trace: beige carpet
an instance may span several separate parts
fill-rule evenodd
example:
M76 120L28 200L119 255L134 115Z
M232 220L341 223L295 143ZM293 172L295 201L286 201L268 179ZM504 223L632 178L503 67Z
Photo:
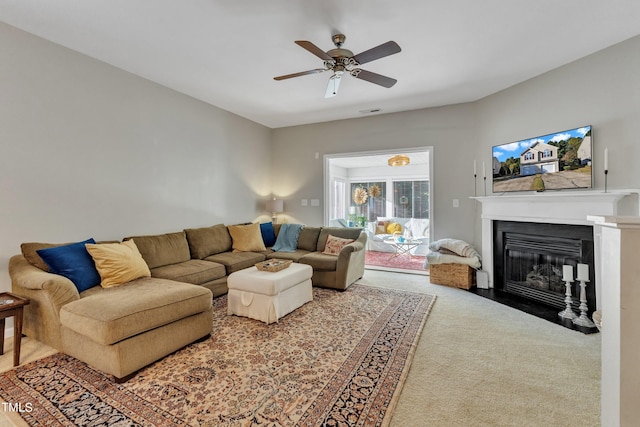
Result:
M463 290L428 284L428 277L367 270L361 284L425 292L439 296L429 315L428 327L423 330L410 371L391 421L391 427L422 426L564 426L569 425L600 426L600 334L584 335L482 298ZM54 353L52 349L26 338L23 342L23 362ZM0 371L11 369L11 339L5 341L5 355L0 357ZM0 425L7 421L0 409Z
M429 327L424 330L414 359L391 423L392 427L415 426L490 426L547 427L573 425L588 426L600 426L600 334L584 335L459 289L425 283L429 277L394 274L368 270L360 283L427 292L438 296L429 318Z

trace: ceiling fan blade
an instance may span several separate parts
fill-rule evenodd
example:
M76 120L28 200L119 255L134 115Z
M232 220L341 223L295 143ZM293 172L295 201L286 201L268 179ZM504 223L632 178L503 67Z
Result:
M389 41L380 45L358 54L352 57L359 64L364 64L396 53L400 53L401 49L397 43L393 41Z
M337 95L339 87L341 80L341 76L335 74L330 77L325 95L325 99L326 98L332 97Z
M360 69L354 69L351 73L354 77L382 86L388 88L392 87L398 80L375 73Z
M333 61L333 58L310 41L299 40L294 42L295 43L312 53L321 59L327 61Z
M274 80L278 80L278 81L282 80L301 76L306 75L324 72L325 71L327 71L327 69L315 69L311 70L300 72L274 77Z

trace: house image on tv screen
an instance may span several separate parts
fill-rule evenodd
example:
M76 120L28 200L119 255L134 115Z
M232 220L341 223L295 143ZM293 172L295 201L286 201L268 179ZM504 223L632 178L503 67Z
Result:
M592 188L593 176L591 167L592 157L592 143L591 126L582 127L519 141L494 146L492 150L493 191L496 192L559 189L568 188Z
M560 171L560 162L558 156L558 148L559 147L538 141L520 154L520 176L534 175L538 173L552 173ZM577 151L577 161L583 166L591 164L591 136L585 136Z
M524 176L537 174L538 173L551 173L559 171L558 148L543 142L536 142L536 143L521 153L520 158L521 171L520 175Z

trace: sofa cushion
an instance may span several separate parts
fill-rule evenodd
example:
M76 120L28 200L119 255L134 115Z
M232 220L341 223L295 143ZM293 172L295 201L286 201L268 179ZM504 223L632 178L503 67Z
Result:
M190 260L180 263L168 265L151 269L151 273L152 277L164 278L197 285L203 284L226 276L226 269L224 265L218 263L202 260Z
M312 252L309 251L298 249L292 252L273 252L267 255L267 258L272 259L282 259L291 260L297 262L304 256Z
M260 226L257 222L252 224L244 225L229 225L228 229L232 239L232 247L234 252L258 252L265 251L266 249L260 229Z
M106 288L121 285L137 278L150 276L150 271L148 267L137 248L133 240L129 240L121 243L105 244L85 244L86 248L94 261L101 278L101 287Z
M60 321L66 327L103 345L109 345L138 334L208 310L212 303L212 293L206 288L158 278L141 278L118 287L103 289L99 292L94 292L78 300L64 305L60 311Z
M227 274L230 274L236 271L253 266L257 263L265 260L266 256L262 253L248 252L225 252L217 254L205 258L206 261L216 262L225 266Z
M300 258L298 262L302 264L306 264L311 266L315 271L334 271L337 269L337 265L338 257L334 255L330 255L324 254L320 252L314 252L306 255Z
M192 259L193 258L200 259L204 259L208 256L232 250L232 240L227 227L223 224L218 224L210 227L191 229L186 229L185 231Z
M300 232L298 239L297 248L308 251L316 251L317 243L321 231L321 227L304 227Z
M321 231L318 239L316 251L322 252L325 248L327 239L329 235L341 238L357 240L362 232L362 228L351 228L329 227L323 227Z
M41 270L49 272L49 268L47 265L38 254L37 251L41 249L58 247L68 245L74 242L54 244L50 243L32 242L26 242L21 244L21 251L26 260L31 264L41 269Z
M336 256L339 254L343 247L350 243L354 242L354 239L345 239L330 235L329 235L326 242L325 248L322 253L327 255L331 255Z
M156 235L136 236L123 239L128 240L133 239L140 253L150 269L186 261L191 258L188 244L184 232L175 232L166 234Z
M39 256L47 265L51 273L61 275L71 280L80 292L100 284L101 278L97 270L93 259L86 249L85 244L89 243L94 244L95 240L92 238L85 241L63 246L40 249L36 251Z

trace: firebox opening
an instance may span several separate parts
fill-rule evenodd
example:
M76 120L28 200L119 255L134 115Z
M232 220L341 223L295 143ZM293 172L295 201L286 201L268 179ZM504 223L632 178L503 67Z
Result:
M494 296L497 301L501 299L522 300L516 304L508 304L526 312L555 321L556 314L566 308L565 298L566 288L563 278L563 265L571 265L575 272L577 264L587 264L589 268L589 280L586 284L586 294L589 317L596 307L593 231L592 226L502 221L494 221L494 291L486 293ZM571 283L572 309L580 314L580 292L579 281Z

